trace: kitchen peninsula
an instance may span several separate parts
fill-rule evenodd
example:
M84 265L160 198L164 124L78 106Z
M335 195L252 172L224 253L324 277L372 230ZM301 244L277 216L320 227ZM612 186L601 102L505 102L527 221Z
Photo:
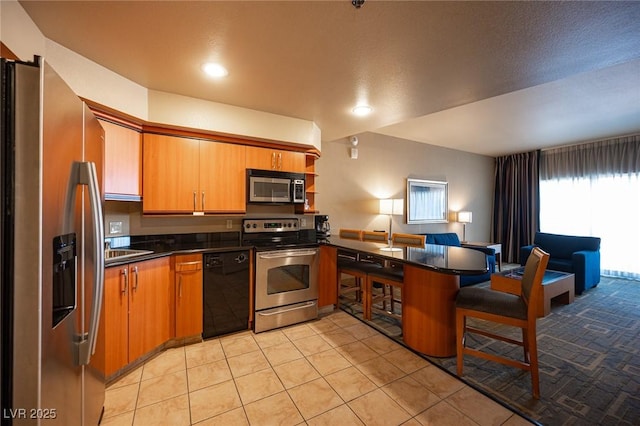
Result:
M327 245L331 256L336 255L339 250L403 264L404 280L402 291L402 320L403 340L408 347L427 355L441 357L455 356L456 349L455 340L455 316L454 301L459 288L459 275L485 274L488 270L486 256L477 250L448 246L428 244L423 247L409 247L401 245L394 246L394 251L385 251L386 244L342 239L332 239ZM338 279L338 274L324 271L325 277L334 276ZM337 265L337 259L331 263Z

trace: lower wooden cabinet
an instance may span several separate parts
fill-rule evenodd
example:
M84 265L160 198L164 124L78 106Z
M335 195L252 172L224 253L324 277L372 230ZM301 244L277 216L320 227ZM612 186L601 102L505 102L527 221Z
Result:
M105 336L105 375L108 376L169 340L171 336L171 294L170 261L169 257L165 257L105 269L105 286L104 305L100 327Z
M128 333L128 266L106 268L105 273L104 300L99 333L104 333L105 356L105 376L109 376L124 366L128 363L128 344L129 340Z
M175 298L175 337L179 338L197 335L201 335L203 330L203 258L202 254L192 254L188 255L179 255L173 256L174 268Z
M337 249L334 247L322 245L320 247L320 257L319 288L318 306L321 307L331 305L337 305L338 301Z

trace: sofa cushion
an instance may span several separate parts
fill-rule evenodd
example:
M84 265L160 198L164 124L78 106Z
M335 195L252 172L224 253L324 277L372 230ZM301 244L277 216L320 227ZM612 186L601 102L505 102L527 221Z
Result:
M548 270L553 270L567 272L574 272L573 262L571 260L561 259L554 259L550 258L547 267Z
M439 234L432 234L434 240L433 244L445 245L450 246L455 246L460 247L461 245L460 241L456 233L441 233Z
M541 247L544 250L549 253L551 258L566 259L570 261L573 253L581 250L596 251L600 249L600 238L594 237L570 236L537 232L534 239L534 244Z

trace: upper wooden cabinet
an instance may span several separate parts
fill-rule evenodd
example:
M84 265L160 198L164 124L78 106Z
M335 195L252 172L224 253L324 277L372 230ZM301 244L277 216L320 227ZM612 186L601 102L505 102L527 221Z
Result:
M143 212L155 212L180 213L196 211L199 188L199 140L152 134L143 134Z
M143 212L148 213L244 213L246 208L245 146L156 134L143 134Z
M241 145L201 141L200 146L200 156L199 160L200 174L201 209L206 212L226 212L243 213L246 209L246 177L244 164L246 147Z
M142 194L142 169L141 165L142 159L142 145L140 132L108 121L99 120L105 132L104 174L105 172L104 189L106 199L135 199L139 200Z
M306 168L305 154L301 152L297 152L257 147L252 146L248 146L246 153L246 168L254 169L271 170L304 173Z

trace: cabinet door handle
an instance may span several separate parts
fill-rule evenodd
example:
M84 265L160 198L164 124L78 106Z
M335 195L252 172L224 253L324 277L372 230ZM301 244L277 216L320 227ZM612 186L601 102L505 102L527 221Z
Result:
M137 291L138 285L138 267L136 266L132 268L135 275L133 290L136 291Z
M181 298L182 298L182 276L180 273L178 276L178 297Z
M181 262L176 264L176 269L178 273L193 272L194 272L198 271L202 269L202 261L199 260L197 261Z
M121 274L124 275L124 286L122 290L120 291L124 294L127 294L129 275L128 277L128 272L127 268L123 268L125 269L122 269Z
M272 152L272 158L271 167L272 169L276 169L276 153L274 152Z
M197 195L197 191L193 191L193 211L197 211L196 204Z
M202 191L202 211L206 210L205 209L205 193L206 192Z
M282 170L282 153L278 153L278 170Z
M177 264L178 266L183 267L181 266L198 265L202 263L202 262L198 260L198 261L181 262Z

